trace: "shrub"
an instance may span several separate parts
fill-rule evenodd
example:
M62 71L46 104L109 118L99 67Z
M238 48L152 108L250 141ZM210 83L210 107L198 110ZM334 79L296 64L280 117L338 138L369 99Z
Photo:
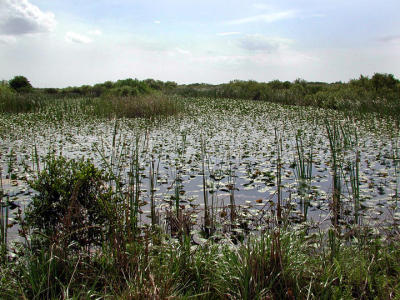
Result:
M88 247L101 244L107 233L108 218L107 208L112 198L112 189L105 184L109 178L104 172L97 169L91 161L77 160L68 160L63 157L56 158L50 156L45 160L46 167L38 176L36 180L29 183L37 192L27 210L25 221L28 226L37 230L53 240L61 239L66 246L74 244L76 248Z
M10 79L9 84L11 88L18 92L28 92L32 90L32 86L26 77L22 76L15 76L11 81Z

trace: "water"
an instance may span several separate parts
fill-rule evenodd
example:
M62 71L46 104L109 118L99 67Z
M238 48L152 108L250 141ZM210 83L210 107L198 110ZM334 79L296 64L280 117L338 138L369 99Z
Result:
M230 187L234 184L234 199L242 218L253 228L275 217L271 210L276 209L277 193L277 146L275 132L282 136L281 172L282 176L282 196L285 212L293 224L303 222L303 214L295 167L297 157L296 134L301 131L305 152L312 148L313 154L313 167L309 190L309 204L306 223L325 228L330 225L332 190L331 154L325 126L325 119L342 123L357 129L358 144L341 153L342 199L342 221L350 224L354 218L354 205L346 165L355 159L355 150L360 152L360 223L373 226L399 222L399 213L394 195L400 177L395 173L393 153L400 134L372 116L357 121L348 119L340 113L312 108L285 107L261 102L226 100L187 100L187 113L151 124L143 120L106 120L92 119L78 114L67 121L52 122L45 119L35 119L32 115L0 116L0 123L8 127L9 131L4 133L0 141L0 165L2 169L3 188L9 200L23 209L28 205L33 194L25 180L33 179L37 170L35 162L35 146L41 159L50 152L70 158L91 158L100 168L106 168L105 161L114 163L113 172L120 172L127 181L130 161L138 137L139 143L141 174L142 223L148 223L150 211L150 190L149 167L152 160L158 168L155 198L158 210L161 215L174 206L175 185L178 178L182 183L180 199L182 208L190 212L200 223L203 213L203 155L205 164L206 187L210 204L215 204L214 212L221 222L229 222L229 218L223 214L230 202ZM16 238L17 230L16 226L10 230L10 239ZM16 180L7 179L12 175ZM204 142L205 152L201 147Z

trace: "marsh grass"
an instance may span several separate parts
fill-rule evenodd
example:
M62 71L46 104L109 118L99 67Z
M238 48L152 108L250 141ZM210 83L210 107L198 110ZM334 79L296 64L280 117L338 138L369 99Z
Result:
M111 117L115 117L119 118L123 117L130 118L140 117L145 118L150 118L158 116L166 116L173 115L179 112L181 108L176 100L170 97L157 93L158 94L145 95L134 97L115 97L95 99L92 100L93 110L93 114L97 116Z
M109 157L108 170L98 170L98 177L87 177L94 172L76 173L80 179L89 178L88 183L94 187L98 181L104 186L104 178L111 188L106 188L99 195L107 219L96 227L108 237L94 247L85 247L83 251L76 248L77 242L72 237L77 237L76 226L66 226L65 217L59 216L60 232L52 235L32 235L30 243L11 249L16 258L3 261L0 284L0 298L11 299L16 297L35 298L81 298L92 297L141 299L146 298L161 299L169 297L183 298L194 297L202 299L276 299L280 298L293 299L303 298L318 299L393 297L400 293L398 279L400 275L399 246L396 240L382 240L367 230L357 232L357 238L352 239L339 234L335 228L316 235L307 235L302 231L293 231L285 220L277 227L255 235L248 235L245 239L216 243L210 238L201 245L196 245L191 241L190 228L183 227L191 221L184 212L172 213L170 223L179 234L164 232L158 227L146 227L138 225L140 197L137 193L141 178L137 151L141 146L141 140L133 141L132 149L122 143L123 139L118 132L117 121L114 126L114 136L111 141L114 154ZM54 156L41 170L39 177L47 180L56 175L57 181L68 183L74 180L63 180L62 169L54 169L51 164L59 165ZM130 172L126 179L117 171L123 161L121 153L130 153ZM73 208L76 186L72 184L63 187L71 204L67 207ZM74 225L80 224L73 210L69 210ZM124 194L122 181L128 181L128 195ZM60 157L61 165L71 165ZM84 225L80 230L85 231L90 228ZM65 172L66 179L70 178L69 172ZM79 167L84 171L89 165ZM108 177L100 176L103 171Z
M310 199L310 190L312 178L313 158L313 145L314 144L310 143L308 152L305 152L305 148L303 143L304 137L299 129L296 135L296 152L297 154L295 170L298 183L298 187L299 193L302 199L301 202L303 209L304 220L307 220L307 216Z
M160 93L154 93L146 95L132 96L105 96L97 98L85 97L61 97L57 95L50 95L39 93L31 93L27 94L8 94L6 95L0 94L0 113L36 113L40 112L44 113L49 112L57 119L62 119L66 116L77 114L86 114L94 117L119 118L152 118L160 116L168 116L176 114L181 110L181 106L178 101L171 96L167 96Z
M7 253L7 241L8 221L9 211L8 204L5 197L4 192L2 178L1 173L1 167L0 169L0 263L3 263L5 261Z
M400 265L398 260L399 248L397 244L385 243L378 239L368 238L367 242L360 243L355 241L338 247L330 244L344 242L333 232L329 239L336 239L326 244L319 242L327 239L307 238L301 233L295 233L282 230L251 237L239 245L219 245L208 242L202 246L193 246L189 238L184 236L181 241L170 241L158 233L149 234L143 231L143 237L124 245L124 250L118 259L116 250L105 244L100 252L63 258L54 244L47 250L30 251L26 249L16 265L12 262L7 263L8 267L1 270L2 274L0 296L6 300L14 297L39 298L84 298L97 295L96 297L141 299L145 298L160 299L169 297L184 298L193 297L203 299L253 299L278 298L295 299L303 298L312 299L333 299L344 298L351 299L396 297L400 291L398 280L400 273Z
M341 216L340 210L341 208L342 181L342 165L343 161L342 157L343 143L343 137L340 125L337 123L330 124L326 120L326 129L330 147L331 152L332 176L332 202L331 206L332 210L332 223L337 231L339 231L339 220Z
M278 132L276 127L275 129L275 134L276 158L276 179L277 193L276 214L277 220L279 224L282 222L282 160L281 160L283 148L282 145L282 134Z

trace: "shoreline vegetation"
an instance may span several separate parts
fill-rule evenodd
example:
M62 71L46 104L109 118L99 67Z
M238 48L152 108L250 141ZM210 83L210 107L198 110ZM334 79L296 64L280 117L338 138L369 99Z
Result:
M382 115L397 117L400 113L400 81L390 74L375 73L371 78L362 75L357 79L352 79L346 83L340 82L331 83L317 82L308 82L299 78L292 82L275 80L268 82L234 80L228 83L215 85L200 83L182 85L169 81L165 82L152 79L140 80L130 78L114 82L108 81L91 86L85 85L78 87L56 88L33 88L25 77L17 76L9 82L3 80L0 84L0 112L23 112L36 111L55 99L75 98L92 99L99 99L93 103L98 107L110 106L119 107L121 103L126 107L121 99L139 99L151 95L148 99L153 98L154 94L158 94L158 98L164 98L168 95L176 95L186 97L224 98L231 99L244 99L270 102L287 105L306 106L364 113L370 112ZM111 105L107 102L121 102L116 105ZM18 80L16 84L12 85L14 80ZM132 116L128 112L128 117Z
M8 165L0 173L0 299L326 299L398 299L400 295L400 230L398 201L400 188L399 149L400 82L391 75L376 73L372 78L364 77L344 83L279 82L234 81L219 85L178 85L172 82L129 79L88 86L59 89L35 89L22 75L0 85L1 138L22 139L15 128L26 122L33 128L42 123L66 128L75 126L76 132L87 122L90 132L96 132L95 127L111 126L109 152L104 141L95 144L95 158L73 158L49 148L46 155L41 155L35 142L19 172L17 155L12 148L8 153L0 153ZM271 167L265 172L254 161L245 164L246 182L239 183L236 152L223 144L211 149L211 143L218 144L207 125L216 114L234 135L233 141L254 128L233 128L233 118L257 118L266 109L275 127L263 128L264 119L259 121L257 130L270 130L271 142L266 149L259 148ZM163 132L163 123L175 118L180 127L171 148L155 145L150 132L155 128ZM360 151L370 142L362 137L362 131L374 131L375 136L387 136L393 143L388 154L374 153L368 156ZM239 187L249 187L261 181L272 196L268 199L255 199L254 206L238 203ZM388 201L378 204L386 210L372 227L363 213L371 205L374 195L384 194L393 187ZM33 192L25 209L18 204L6 187L23 180ZM187 177L197 178L196 188L201 196L197 202L188 197L184 184ZM378 169L380 181L367 179L361 174L364 167L373 168L372 158L383 167ZM299 115L304 125L294 128L283 127L283 119ZM317 191L322 172L327 173L329 192L320 196ZM324 211L324 221L317 225L312 220L315 206ZM192 133L181 120L190 120L202 129ZM161 182L167 186L168 198L158 199ZM18 226L18 241L9 241L9 231ZM221 160L213 164L216 148L224 148ZM229 201L224 204L218 203L217 192L224 193ZM244 147L239 162L252 158ZM324 153L327 167L323 170L319 153ZM170 172L172 179L163 177L162 168ZM325 148L319 149L318 139L324 138ZM128 141L122 130L133 132ZM287 179L294 178L288 193ZM285 135L285 130L295 131L294 135ZM256 105L252 114L248 110L252 104ZM99 124L89 123L97 118L101 119ZM363 188L369 188L370 194L366 195ZM67 132L71 141L75 134ZM325 206L317 201L319 195ZM163 159L171 165L159 163Z

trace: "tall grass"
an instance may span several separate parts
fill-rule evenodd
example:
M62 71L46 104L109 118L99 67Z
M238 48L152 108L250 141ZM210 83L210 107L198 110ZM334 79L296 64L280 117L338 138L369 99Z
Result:
M158 93L156 94L145 95L133 97L132 96L126 97L95 98L89 101L91 107L94 115L106 117L119 117L133 118L137 117L150 118L158 116L166 116L173 115L179 112L182 109L176 99Z
M277 193L276 214L277 219L278 223L281 223L282 219L282 160L281 160L283 148L282 145L282 134L278 132L276 128L275 129L275 135L276 157L276 179Z
M398 138L396 136L396 138L392 143L392 152L394 169L395 183L394 194L394 198L396 202L396 207L400 197L400 168L399 164L400 160L400 150Z
M384 243L378 239L372 238L360 245L356 242L346 243L339 248L329 246L328 237L324 235L321 239L306 239L303 235L282 230L248 238L247 241L236 246L228 245L214 245L209 242L202 246L193 246L187 237L180 242L163 241L156 232L124 246L124 260L117 260L113 249L105 245L100 252L95 252L88 256L73 256L65 259L57 253L55 245L46 250L32 251L27 249L18 254L18 263L9 262L8 267L0 270L2 276L0 280L0 297L6 299L22 297L29 298L84 298L89 296L98 298L163 299L170 298L235 299L388 299L397 297L400 290L398 279L400 275L399 250L399 243ZM334 233L330 236L337 243L344 242Z
M7 252L7 242L8 220L8 214L9 216L8 204L5 200L5 198L2 179L2 175L1 168L0 169L0 262L3 262L5 260Z
M211 232L211 224L209 206L208 195L208 191L206 175L205 161L206 159L206 146L204 138L202 136L201 142L201 146L202 176L203 195L204 209L204 230L207 236L209 236Z
M299 193L302 199L303 215L305 220L307 220L308 207L309 205L310 189L312 177L313 157L313 153L312 144L307 154L304 148L303 141L303 137L300 129L296 135L296 149L297 155L295 171L296 171L296 177L298 181L298 185Z
M342 179L342 171L341 173L342 166L341 153L343 145L343 137L341 134L340 125L336 123L330 124L326 120L326 127L331 153L331 163L333 187L332 190L332 202L331 206L332 212L332 223L337 231L339 233L339 220L341 215L340 211L341 207Z
M351 189L353 198L354 208L354 224L359 224L360 196L360 181L359 177L360 171L360 154L357 148L356 152L355 159L354 161L350 163L350 177Z
M166 96L160 93L155 93L147 95L131 96L120 97L114 96L95 98L62 97L55 95L50 95L38 93L22 94L0 94L0 113L24 113L49 112L59 118L57 119L62 119L64 115L80 113L96 117L119 118L123 117L130 118L142 117L143 118L153 118L159 116L167 116L176 114L181 110L181 106L178 101L171 96Z

